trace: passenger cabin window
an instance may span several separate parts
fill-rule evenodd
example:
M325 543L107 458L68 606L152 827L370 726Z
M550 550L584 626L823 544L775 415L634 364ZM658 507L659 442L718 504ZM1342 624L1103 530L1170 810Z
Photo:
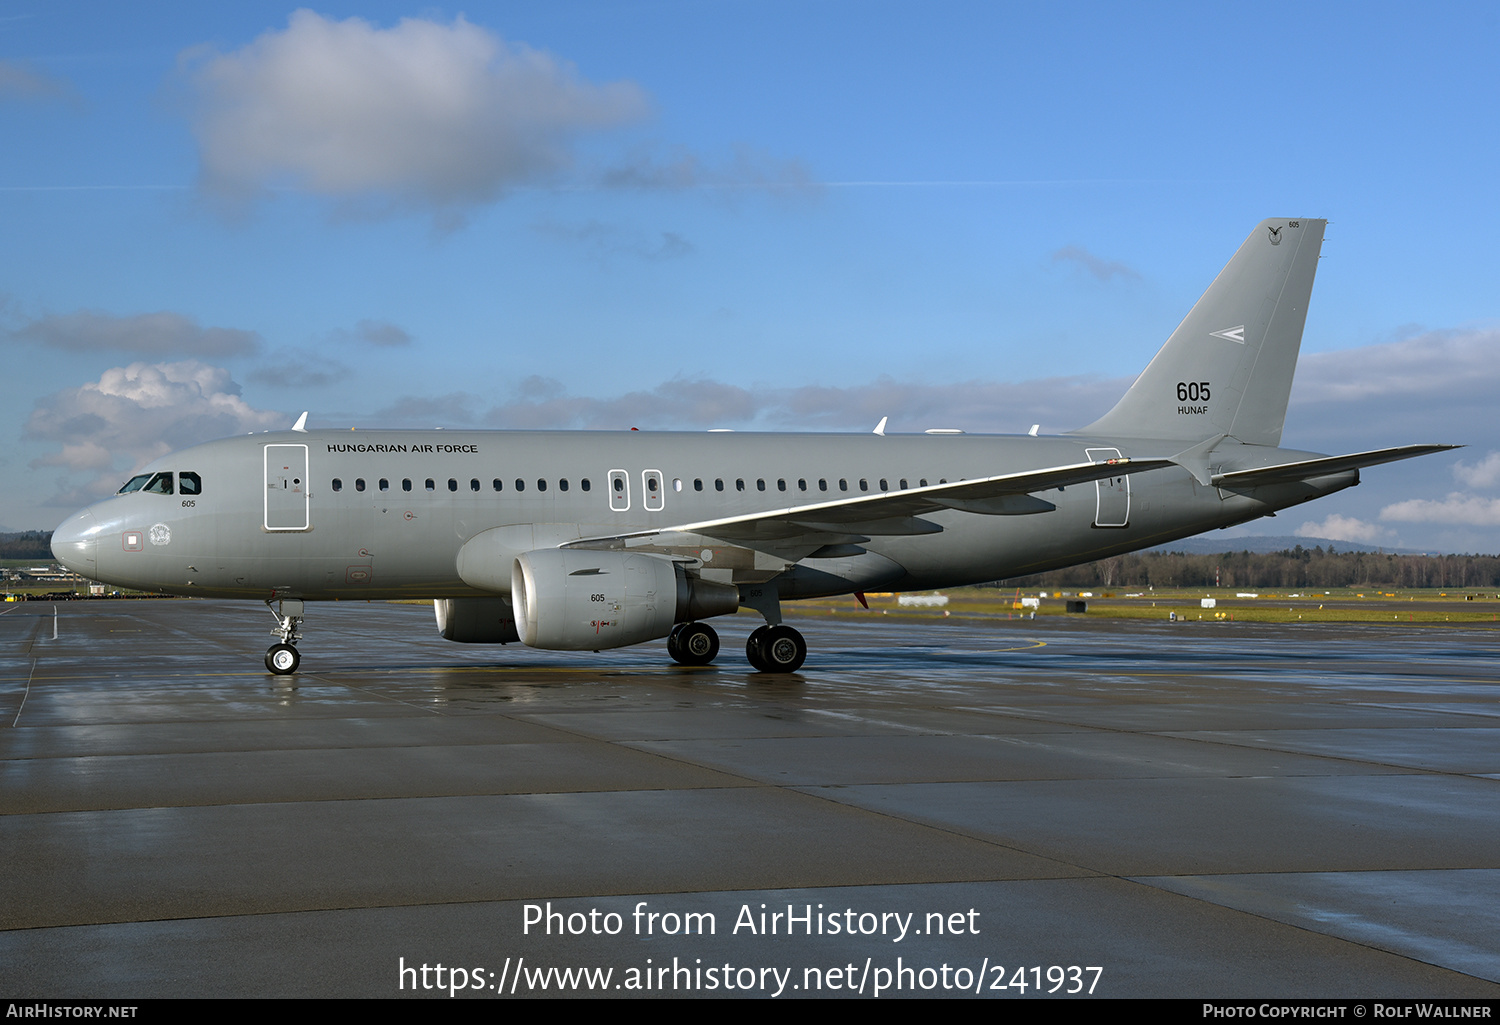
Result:
M547 481L544 479L537 479L537 490L544 493L547 489Z
M847 479L839 479L839 489L842 491L848 491L848 484Z
M694 490L700 492L703 490L703 482L701 478L695 478L693 484Z
M495 478L492 482L492 487L495 492L499 492L503 490L503 484L501 479Z
M471 479L470 484L471 491L476 492L481 491L481 485L479 479Z
M408 492L412 491L412 483L411 479L403 479L402 484L402 489L404 492Z
M365 489L365 482L363 478L358 478L355 482L355 490L362 493Z
M381 492L385 492L389 491L389 480L382 477L379 481L378 487Z
M819 479L818 486L820 491L828 491L827 479Z
M587 492L591 490L591 484L589 479L585 478L580 481L580 486L583 491Z
M778 479L777 484L778 490L783 492L787 490L787 484L785 479Z
M736 479L736 491L745 491L745 483L743 479Z
M722 492L724 489L724 483L722 478L716 478L714 483L716 490Z
M448 490L455 493L458 489L458 483L456 479L449 478L448 483Z
M569 490L569 483L568 479L564 478L559 480L558 484L559 490L565 492Z
M525 489L525 483L523 479L517 478L514 483L516 492L523 492Z
M797 483L798 483L798 489L801 491L806 491L808 487L806 479L799 479Z
M860 491L865 492L869 490L868 479L860 478L859 485Z
M152 476L151 474L143 474L131 478L126 483L122 485L117 494L122 494L134 492L140 490Z
M425 489L429 492L435 491L435 483L434 479L429 478L425 480Z
M342 481L338 478L334 478L332 481L332 490L339 493L342 489Z
M194 472L181 472L178 476L179 492L183 495L201 495L201 476Z
M159 472L153 476L143 489L147 492L170 495L174 493L172 472Z

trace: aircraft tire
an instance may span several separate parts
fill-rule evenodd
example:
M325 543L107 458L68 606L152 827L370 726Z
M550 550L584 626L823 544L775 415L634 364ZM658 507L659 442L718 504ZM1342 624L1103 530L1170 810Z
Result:
M709 625L702 623L691 623L680 626L674 633L676 648L673 658L681 664L699 666L708 665L716 658L720 648L720 642L716 631Z
M770 626L761 626L752 632L749 636L746 643L746 656L752 667L760 672L771 672L764 658L762 643L770 629Z
M667 638L667 651L672 660L680 664L687 664L684 659L683 652L679 642L683 629L688 624L676 624Z
M287 675L295 673L300 663L300 655L296 648L289 644L283 643L278 643L269 648L265 657L265 663L268 670L275 675Z
M807 646L805 640L799 632L787 625L778 625L770 628L761 640L759 647L764 666L762 671L773 673L794 673L803 665L807 654Z

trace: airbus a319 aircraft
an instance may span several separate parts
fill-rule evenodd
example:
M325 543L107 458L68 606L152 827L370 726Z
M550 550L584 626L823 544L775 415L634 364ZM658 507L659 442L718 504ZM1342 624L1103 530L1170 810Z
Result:
M432 598L441 635L449 640L595 651L665 638L673 660L705 666L719 654L718 634L705 620L747 607L765 617L746 642L747 660L760 672L794 673L806 658L806 642L780 615L786 599L951 587L1031 574L1115 555L1262 517L1359 483L1359 468L1456 447L1429 443L1329 457L1279 446L1326 220L1273 218L1259 224L1116 406L1089 426L1058 436L984 436L945 430L912 435L836 434L305 430L306 413L291 430L228 438L187 449L148 464L113 496L72 515L53 533L52 550L61 564L95 581L179 595L263 600L277 620L265 662L272 674L294 674L308 600Z

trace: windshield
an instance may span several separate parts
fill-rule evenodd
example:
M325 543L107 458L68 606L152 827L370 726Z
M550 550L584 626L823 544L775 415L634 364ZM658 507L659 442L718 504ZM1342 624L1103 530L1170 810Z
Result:
M119 489L118 494L123 494L136 491L140 489L151 478L152 474L143 474L131 478Z

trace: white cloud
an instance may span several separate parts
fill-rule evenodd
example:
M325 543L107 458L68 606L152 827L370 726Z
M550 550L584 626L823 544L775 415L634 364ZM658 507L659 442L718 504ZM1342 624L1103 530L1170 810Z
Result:
M76 313L38 318L11 332L12 338L60 349L76 351L117 351L144 356L188 355L215 358L252 353L260 347L260 337L254 332L227 328L201 327L193 318L167 311L129 316L117 316L93 310L84 310Z
M1487 527L1500 526L1500 498L1487 498L1453 491L1442 500L1413 499L1386 506L1380 513L1380 519L1407 522L1432 522Z
M1491 451L1483 460L1471 466L1460 461L1453 468L1454 475L1461 482L1472 488L1484 489L1493 488L1500 484L1500 451Z
M597 258L603 259L619 255L635 257L649 261L661 261L688 257L696 251L696 247L680 233L664 231L654 234L593 219L579 224L569 224L549 219L534 222L531 229L545 236L581 243Z
M1106 281L1116 277L1128 279L1140 279L1140 274L1126 264L1116 261L1107 261L1093 254L1082 246L1071 245L1055 251L1052 255L1053 261L1063 261L1072 263L1080 267L1099 280Z
M289 185L328 197L369 201L388 206L450 209L494 200L508 187L551 180L573 163L573 140L582 133L623 125L645 115L648 104L642 89L626 81L597 86L582 79L573 66L547 53L512 44L460 17L450 24L408 18L385 30L356 17L335 22L309 10L298 10L283 31L269 31L241 50L200 59L190 75L198 94L194 128L200 146L202 184L222 197L245 198L273 185Z
M666 159L648 150L639 151L623 162L603 171L600 181L607 188L660 190L715 189L728 196L739 190L765 190L791 197L807 197L821 194L821 188L804 162L796 159L780 159L745 145L738 145L726 162L712 162L692 153L679 149Z
M1392 530L1351 517L1331 513L1322 522L1307 521L1295 531L1295 537L1322 538L1370 544L1376 544L1390 541L1395 534Z
M62 100L76 105L80 102L77 93L70 84L25 64L11 60L0 60L0 101L10 100L33 101Z
M1299 363L1287 419L1286 444L1330 451L1419 442L1456 443L1492 447L1500 440L1493 425L1494 396L1500 393L1500 330L1465 329L1427 332L1401 341L1332 352L1305 354Z
M190 360L176 363L137 363L104 371L99 380L42 398L27 421L25 437L59 445L58 450L33 462L33 466L57 466L74 471L95 471L104 475L95 482L94 493L107 493L119 484L115 471L132 469L172 451L233 434L289 426L283 413L255 409L244 402L227 370Z
M409 332L395 324L385 321L362 319L356 325L354 336L359 341L379 347L397 347L409 345L414 340Z
M1448 405L1456 399L1493 397L1500 382L1500 330L1455 330L1429 332L1393 343L1304 355L1299 363L1295 398L1298 403L1348 402L1375 399L1385 400L1416 397Z
M973 381L939 385L897 381L888 377L848 387L810 386L791 388L757 385L748 387L701 378L675 378L648 389L610 397L570 396L561 381L534 376L520 383L512 400L491 407L481 418L488 426L505 428L696 429L714 427L863 431L872 429L882 416L890 417L889 432L915 432L934 427L955 427L978 432L1022 433L1039 421L1046 433L1059 433L1095 419L1123 393L1129 382L1081 377L1014 383ZM411 415L412 422L441 422L446 399L428 400L414 396L384 412ZM477 400L470 396L460 405L464 418L471 418Z

